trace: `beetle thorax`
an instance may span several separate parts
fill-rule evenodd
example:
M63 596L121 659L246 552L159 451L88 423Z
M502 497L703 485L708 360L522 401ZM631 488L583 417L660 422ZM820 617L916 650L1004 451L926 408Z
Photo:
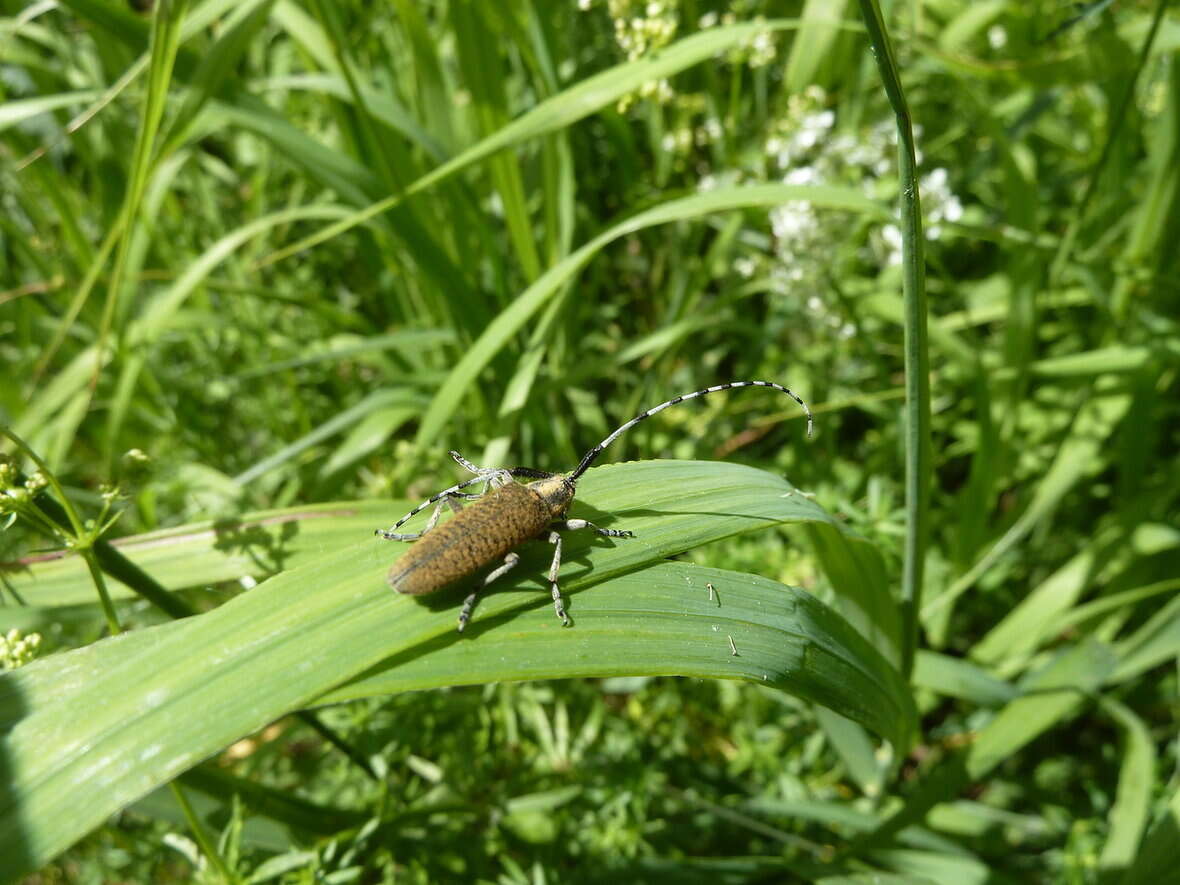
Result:
M528 483L526 487L541 497L554 518L561 517L567 510L574 497L575 491L575 484L562 474Z

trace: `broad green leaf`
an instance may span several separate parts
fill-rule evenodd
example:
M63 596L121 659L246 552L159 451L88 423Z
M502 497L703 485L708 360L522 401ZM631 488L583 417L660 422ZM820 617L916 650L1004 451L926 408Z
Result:
M40 866L116 811L237 739L289 712L317 702L363 673L393 678L404 668L403 687L612 672L676 673L747 680L782 688L824 704L906 747L916 718L908 690L898 674L842 619L805 593L756 577L659 562L670 553L736 533L788 522L822 519L827 515L778 477L738 465L695 462L651 462L601 467L586 475L574 512L635 530L635 539L570 538L561 577L576 627L562 630L535 570L548 558L543 544L527 551L518 577L482 600L465 637L455 631L455 592L415 599L388 591L383 574L403 546L367 537L320 550L318 556L201 615L116 637L36 662L0 677L0 728L7 774L0 799L0 877L10 878ZM720 614L696 574L725 584L725 602Z
M783 522L836 524L824 510L781 478L739 465L718 462L648 461L592 468L580 482L571 513L605 524L619 524L638 533L638 544L596 549L596 569L620 573L659 556L670 556L722 537ZM177 589L249 577L260 579L303 564L362 539L379 545L391 563L401 547L371 539L375 529L387 527L410 508L405 501L367 501L320 504L248 514L238 518L192 524L114 541L119 551L168 589ZM27 558L9 580L29 605L73 605L94 599L85 565L77 555L53 553ZM113 596L128 595L131 591L112 580L110 587ZM573 536L566 550L577 550L584 543ZM537 563L544 559L545 545L538 545ZM707 519L690 519L693 512L710 515Z
M317 698L319 704L447 685L529 679L647 675L673 675L740 679L780 688L840 712L891 740L902 741L913 708L894 671L849 625L807 593L756 576L680 563L665 563L621 575L586 589L595 576L576 577L562 584L569 592L567 608L577 633L563 639L559 658L552 655L555 630L559 627L539 574L533 588L494 594L531 609L528 616L490 616L481 602L469 630L473 637L496 636L496 654L490 658L479 642L457 641L448 632L427 644L428 654L417 648L383 662L358 678ZM718 608L705 591L705 581L725 590L724 604ZM434 607L454 615L454 597Z

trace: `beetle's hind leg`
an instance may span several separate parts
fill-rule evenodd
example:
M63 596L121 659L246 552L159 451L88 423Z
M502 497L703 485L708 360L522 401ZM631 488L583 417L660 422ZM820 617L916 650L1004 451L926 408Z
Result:
M436 525L443 505L450 506L453 512L458 512L459 506L458 502L462 500L475 500L482 496L460 492L460 490L480 482L484 479L478 475L437 493L411 510L403 516L388 530L376 529L375 534L387 540L409 541L418 539ZM398 528L431 505L438 503L425 529L421 532L405 534L396 532Z
M462 632L469 621L479 593L491 583L515 567L520 561L519 555L514 552L510 552L505 556L503 564L491 571L475 589L466 597L458 618L458 631Z
M480 495L471 495L463 493L450 493L439 499L426 525L421 531L413 533L397 533L390 530L377 530L376 534L386 540L407 541L417 540L434 528L438 523L443 507L447 505L454 514L460 512L461 506L460 501L478 499Z

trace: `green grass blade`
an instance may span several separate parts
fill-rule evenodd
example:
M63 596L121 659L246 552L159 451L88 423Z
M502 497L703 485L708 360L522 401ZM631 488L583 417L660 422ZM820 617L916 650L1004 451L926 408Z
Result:
M945 696L963 699L981 707L999 707L1015 699L1019 693L1016 688L969 661L928 651L920 651L915 659L914 684Z
M967 772L975 779L983 778L999 763L1009 758L1047 729L1075 715L1087 701L1090 694L1097 691L1115 668L1118 659L1108 647L1093 641L1086 641L1057 654L1050 663L1021 683L1023 696L1007 704L987 726L981 730L967 757Z
M1176 871L1176 847L1180 842L1180 789L1175 789L1167 806L1155 821L1131 868L1121 880L1122 885L1151 885L1172 880Z
M456 634L454 593L418 599L391 593L382 577L401 547L367 537L320 554L206 614L121 636L28 665L0 678L0 716L5 774L0 802L0 876L10 878L43 864L109 815L233 741L389 660L409 668L406 684L449 684L523 678L597 673L625 647L644 661L644 671L743 679L778 686L829 705L905 746L916 717L903 681L848 624L806 594L751 576L701 570L726 586L721 618L691 566L655 564L669 554L703 542L773 524L824 517L819 507L770 474L731 464L650 462L599 468L588 475L575 512L598 517L601 508L637 533L625 543L571 538L562 575L577 628L561 629L543 592L521 587L537 579L524 576L483 600L467 637ZM538 544L525 559L539 565L546 553ZM648 634L635 641L640 621Z
M922 821L934 806L953 799L971 782L982 780L999 764L1014 755L1045 731L1075 716L1093 692L1097 691L1113 670L1118 660L1108 647L1096 642L1087 642L1064 650L1039 671L1031 675L1020 684L1022 694L1004 706L986 726L981 729L974 744L968 750L953 752L923 775L903 807L877 829L854 844L849 853L855 855L884 844L904 828Z
M118 314L118 303L123 295L128 272L133 237L131 233L144 208L142 202L149 177L161 158L155 156L155 144L159 136L174 66L181 39L181 25L187 6L186 0L163 3L153 20L147 85L120 215L121 238L116 249L107 289L97 346L100 353L105 349L106 339Z
M1095 396L1087 401L1079 411L1070 434L1064 441L1051 466L1039 485L1028 507L1008 530L969 570L942 593L926 603L923 618L928 617L942 607L950 604L974 585L976 581L1004 555L1018 545L1038 522L1051 514L1066 493L1087 474L1095 471L1103 462L1101 456L1105 442L1129 408L1131 397L1121 394Z
M1003 666L1006 672L1024 662L1037 649L1047 636L1060 630L1060 619L1076 604L1092 574L1099 545L1095 544L1092 548L1079 552L1030 592L971 649L971 657L982 664L994 667Z
M1099 859L1099 868L1107 873L1128 868L1134 861L1140 841L1148 823L1156 764L1156 750L1150 731L1144 721L1129 708L1112 698L1102 698L1099 703L1102 709L1114 718L1126 735L1120 768L1116 799L1109 812L1109 832Z
M451 6L451 20L455 33L457 61L467 88L472 95L471 112L480 134L493 135L507 125L510 119L509 100L505 86L504 62L496 44L497 29L507 26L503 21L494 29L482 10L485 6L477 0L455 0ZM509 152L499 152L488 159L490 177L500 198L503 219L524 278L531 281L541 274L541 266L535 238L536 225L531 221L522 169L518 157ZM500 10L492 15L503 18L511 17Z
M1148 670L1180 655L1180 596L1175 596L1129 637L1118 644L1119 666L1110 679L1115 684L1131 679Z
M101 94L98 90L86 90L67 93L7 101L0 105L0 132L38 115L50 112L57 109L91 102Z
M353 406L340 412L303 436L257 462L232 479L236 484L243 485L252 482L269 471L289 461L314 446L354 427L377 410L400 405L400 411L409 410L411 417L418 412L413 406L414 396L400 389L375 391ZM353 448L345 454L346 458L355 456L357 441L352 439Z
M890 588L882 555L871 543L849 531L836 520L826 524L814 523L807 526L809 538L826 575L837 595L839 611L896 667L901 661L901 619Z
M694 34L646 57L613 67L549 98L515 120L411 184L403 193L393 195L266 257L262 263L269 264L324 242L391 209L407 197L422 191L489 156L512 145L562 129L612 104L649 81L664 79L727 50L742 45L760 32L798 27L795 20L775 20L758 23L746 23L714 28Z
M804 6L799 27L792 44L784 75L785 85L790 93L799 93L817 81L817 76L825 60L830 58L835 43L844 28L841 20L847 0L807 0Z
M849 777L867 797L878 795L882 790L886 768L866 730L859 724L825 707L820 707L815 710L817 722L823 730L828 742L843 764Z
M758 207L772 207L794 200L805 200L816 206L886 217L883 207L853 190L844 188L779 185L759 185L743 187L722 188L666 202L611 227L550 268L497 316L454 368L436 395L420 426L417 441L423 445L434 441L460 406L462 399L474 386L479 374L516 333L600 250L613 241L647 227L702 217L711 213Z

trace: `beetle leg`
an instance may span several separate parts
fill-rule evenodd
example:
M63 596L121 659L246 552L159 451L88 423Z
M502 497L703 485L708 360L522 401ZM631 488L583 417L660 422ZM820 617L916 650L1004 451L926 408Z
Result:
M430 531L437 525L444 505L449 507L453 513L457 513L461 510L460 500L467 500L476 499L481 496L458 493L453 493L440 498L433 511L425 527L421 532L401 534L390 531L378 530L376 534L387 540L408 541L417 540Z
M561 561L562 551L562 539L558 531L550 530L547 540L554 545L554 554L549 573L549 580L551 584L551 593L556 615L562 621L564 626L569 626L570 621L565 611L557 579Z
M516 552L509 552L505 557L502 565L491 571L475 589L466 597L458 618L458 631L462 632L468 622L480 591L487 587L492 582L509 571L519 563L520 557Z
M511 475L509 471L503 468L494 468L482 467L475 465L464 457L457 450L451 450L449 453L458 464L468 471L485 480L484 493L486 493L489 487L501 487L511 480Z
M460 490L481 481L481 477L476 476L448 488L434 495L411 510L401 518L388 530L376 529L375 534L390 540L414 540L422 536L425 532L414 533L406 535L397 534L396 530L430 505L449 497L465 500L474 500L481 496L461 493Z
M553 523L551 527L560 530L578 530L588 528L592 529L599 535L605 537L634 537L634 533L628 530L604 529L584 519L569 519Z

